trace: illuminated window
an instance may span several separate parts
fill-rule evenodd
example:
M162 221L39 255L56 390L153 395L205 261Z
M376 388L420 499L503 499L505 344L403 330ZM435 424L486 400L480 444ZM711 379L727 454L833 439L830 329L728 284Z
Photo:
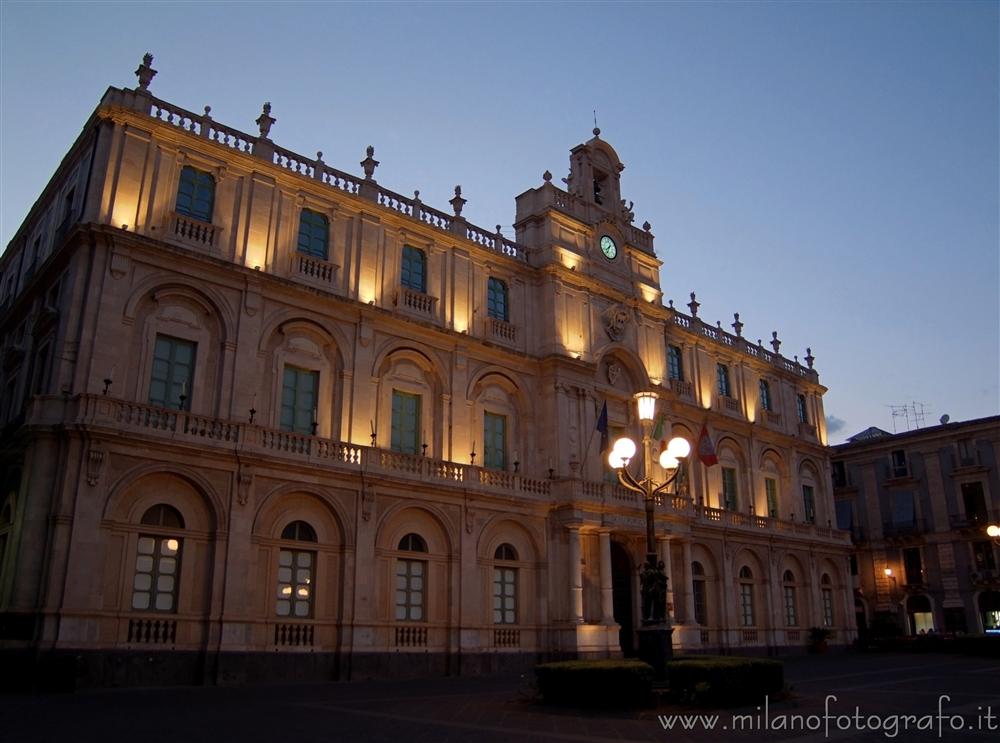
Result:
M493 604L494 624L517 624L517 595L518 569L514 566L494 564ZM504 543L499 546L495 552L494 559L497 563L517 561L517 554L515 548L510 544Z
M508 289L506 283L491 276L488 280L487 305L488 313L489 317L505 321L509 321L508 298Z
M717 364L717 386L718 394L725 397L731 397L731 391L729 371L728 367L723 364Z
M754 627L754 612L753 577L752 572L749 567L745 566L739 571L740 587L740 616L742 627Z
M147 510L140 521L142 525L156 527L157 533L142 534L138 537L131 607L138 611L175 613L179 579L179 567L183 540L178 536L167 533L171 530L182 530L184 526L183 518L174 507L164 504L158 504Z
M833 595L830 575L824 574L821 579L821 590L823 614L823 623L825 627L832 627L834 623Z
M680 348L674 345L668 345L668 375L670 379L681 381L684 379L683 369L682 352Z
M190 409L194 368L197 343L159 334L156 337L149 391L149 404L158 406L179 409Z
M392 397L391 441L390 446L393 451L416 454L421 447L421 396L404 392L397 390L393 390Z
M484 455L483 462L485 467L495 469L506 469L506 416L484 412Z
M319 373L291 366L285 366L283 376L281 414L281 430L307 434L313 434L318 414L317 406Z
M424 252L411 246L404 246L402 250L401 285L417 292L426 293L426 256Z
M798 421L801 423L808 423L808 419L805 395L799 394L796 397L796 401Z
M190 166L184 166L181 171L178 187L175 210L178 213L205 222L211 222L214 208L215 180L210 173L196 169Z
M772 403L769 383L767 380L761 379L759 383L760 400L762 409L766 411L772 411Z
M425 621L426 569L427 561L405 557L397 558L395 581L395 618L399 621ZM398 549L403 552L419 552L426 553L427 549L423 538L416 534L411 533L404 536L400 542Z
M301 209L297 248L300 253L324 260L328 259L329 223L326 216L317 212L307 209Z
M289 616L301 618L312 616L313 606L315 552L292 547L283 547L279 552L279 558L277 575L276 614L284 617ZM281 540L316 543L316 533L310 525L302 521L293 521L284 528L281 535Z
M793 627L798 625L795 580L792 571L785 571L783 578L783 583L785 618L786 626Z

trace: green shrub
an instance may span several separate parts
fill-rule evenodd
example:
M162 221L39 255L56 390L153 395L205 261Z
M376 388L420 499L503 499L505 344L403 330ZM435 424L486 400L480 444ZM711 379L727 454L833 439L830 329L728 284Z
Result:
M566 661L542 664L535 667L539 690L546 702L579 706L610 706L617 707L646 705L650 703L654 672L651 666L638 660L596 660L592 661Z
M732 706L759 702L767 695L775 695L784 689L783 664L777 660L745 657L691 656L673 660L666 665L671 696L680 701L709 706Z

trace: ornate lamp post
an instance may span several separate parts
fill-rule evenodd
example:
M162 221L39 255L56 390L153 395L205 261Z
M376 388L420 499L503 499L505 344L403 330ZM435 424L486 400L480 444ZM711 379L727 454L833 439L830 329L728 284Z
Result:
M682 463L690 452L690 443L681 437L673 438L658 459L668 476L664 483L656 483L651 477L652 443L651 434L658 395L654 392L642 392L634 395L643 432L643 470L638 477L629 472L629 465L637 450L636 443L626 437L616 439L609 457L609 464L616 472L622 486L642 495L645 507L646 545L646 560L640 573L642 616L642 627L639 631L639 657L653 666L658 678L664 678L666 661L672 656L672 627L666 599L668 577L665 573L663 562L658 559L656 551L654 512L657 496L663 493L683 475Z

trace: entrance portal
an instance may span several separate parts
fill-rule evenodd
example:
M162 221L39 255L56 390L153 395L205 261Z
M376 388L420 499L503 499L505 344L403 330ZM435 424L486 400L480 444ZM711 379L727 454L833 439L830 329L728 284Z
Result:
M620 625L619 636L620 647L625 657L635 657L635 651L633 613L633 590L635 571L633 563L626 549L620 543L612 542L611 547L613 602L613 614L615 621Z

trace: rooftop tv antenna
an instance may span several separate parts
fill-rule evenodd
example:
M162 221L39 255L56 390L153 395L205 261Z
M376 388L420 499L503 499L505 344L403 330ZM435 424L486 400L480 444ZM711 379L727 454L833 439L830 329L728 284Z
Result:
M893 423L893 433L900 432L897 421L901 419L902 423L906 427L902 430L908 431L921 428L924 424L925 417L926 413L925 408L925 404L921 402L911 401L910 403L891 405L887 405L890 409Z

